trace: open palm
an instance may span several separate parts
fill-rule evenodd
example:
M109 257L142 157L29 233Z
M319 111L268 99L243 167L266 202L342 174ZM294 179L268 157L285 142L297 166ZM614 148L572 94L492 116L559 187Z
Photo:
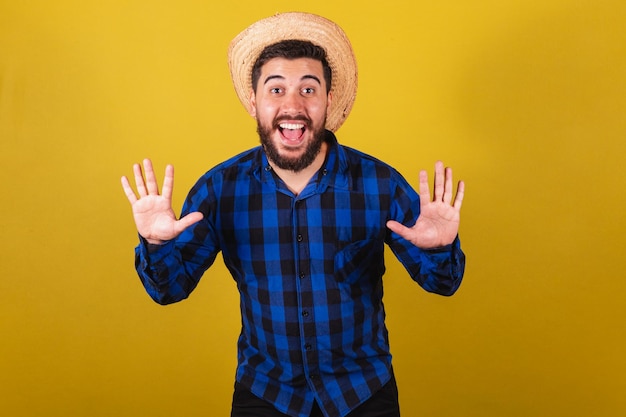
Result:
M138 196L134 192L127 177L122 177L122 186L131 205L138 233L150 243L159 244L175 238L188 227L203 218L202 214L198 212L191 213L178 220L172 208L172 198L174 174L173 166L169 165L166 168L162 193L160 194L151 161L147 159L143 161L145 173L145 181L140 164L134 164L133 169Z
M396 221L388 221L387 227L416 246L425 249L436 248L452 243L458 234L460 219L460 211L464 195L464 182L459 182L454 200L452 199L453 195L452 168L444 168L443 162L439 161L435 164L434 192L432 198L429 187L427 171L421 170L419 176L420 204L420 214L414 226L407 227Z

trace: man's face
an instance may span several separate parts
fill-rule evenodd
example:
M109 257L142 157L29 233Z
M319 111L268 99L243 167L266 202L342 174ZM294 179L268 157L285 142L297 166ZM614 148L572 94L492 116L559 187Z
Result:
M325 126L327 110L330 105L331 97L327 92L321 61L307 58L289 60L282 58L273 58L263 65L256 90L251 96L252 114L257 120L259 137L270 161L280 168L298 172L309 166L319 153L325 134Z

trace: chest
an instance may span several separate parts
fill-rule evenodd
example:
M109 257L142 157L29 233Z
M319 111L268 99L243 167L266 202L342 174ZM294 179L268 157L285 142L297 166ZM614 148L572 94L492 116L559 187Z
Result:
M218 227L223 233L224 242L229 246L251 244L278 245L287 244L306 236L311 243L322 244L378 238L385 232L385 224L389 217L389 198L388 194L357 192L353 191L329 189L322 193L314 193L307 196L297 197L274 190L266 190L262 192L244 196L234 196L223 201L219 211Z

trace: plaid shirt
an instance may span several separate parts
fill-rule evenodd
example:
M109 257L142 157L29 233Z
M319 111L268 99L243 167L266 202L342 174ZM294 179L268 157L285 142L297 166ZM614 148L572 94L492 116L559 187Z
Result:
M389 231L385 225L390 218L412 226L419 214L419 197L397 171L376 159L338 144L333 134L328 132L329 151L323 167L298 196L291 193L271 169L261 147L254 148L219 165L200 178L187 197L182 214L200 210L205 218L175 239L150 251L144 241L136 249L136 268L147 291L157 303L166 304L186 299L221 250L226 265L237 284L241 299L242 328L238 343L237 380L258 396L272 403L278 410L291 416L308 416L316 399L327 416L344 416L370 397L391 378L391 361L383 303L384 243L388 245L415 281L427 291L445 295L452 295L461 283L465 263L458 239L453 244L438 250L422 250Z

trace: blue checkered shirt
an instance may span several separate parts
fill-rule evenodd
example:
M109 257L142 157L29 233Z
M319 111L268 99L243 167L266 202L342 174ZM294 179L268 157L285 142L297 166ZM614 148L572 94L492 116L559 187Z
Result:
M384 244L388 245L416 282L427 291L445 295L452 295L461 283L465 262L458 238L449 246L435 250L420 250L385 227L389 219L413 226L419 214L419 197L398 172L380 161L355 150L338 144L334 135L327 131L329 151L323 167L298 196L290 192L269 166L262 148L254 148L219 165L200 178L187 197L182 214L200 210L205 218L175 239L152 250L142 241L136 250L136 268L147 291L157 303L165 304L180 301L189 295L220 252L237 285L241 300L242 328L238 343L237 380L256 395L272 403L280 411L291 416L308 416L316 400L327 416L344 416L369 398L391 378L391 361L383 302Z

